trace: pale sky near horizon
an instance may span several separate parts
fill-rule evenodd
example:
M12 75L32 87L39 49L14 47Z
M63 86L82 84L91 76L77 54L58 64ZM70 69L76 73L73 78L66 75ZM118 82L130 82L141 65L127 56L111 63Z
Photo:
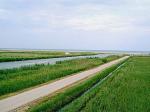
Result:
M146 51L150 51L150 0L0 0L0 48L20 48L43 49L65 49L100 50L128 50L135 51L133 50Z

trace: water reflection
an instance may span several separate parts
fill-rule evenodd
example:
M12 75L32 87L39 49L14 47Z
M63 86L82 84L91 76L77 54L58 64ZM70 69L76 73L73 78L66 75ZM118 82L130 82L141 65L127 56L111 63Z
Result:
M96 57L100 57L101 58L106 57L110 55L113 55L111 54L99 54L97 55L87 56L83 56L69 57L56 58L44 59L29 60L21 61L7 62L1 62L0 65L0 69L4 69L15 68L23 66L31 65L38 64L49 64L47 63L52 64L54 64L58 61L68 60L80 58Z

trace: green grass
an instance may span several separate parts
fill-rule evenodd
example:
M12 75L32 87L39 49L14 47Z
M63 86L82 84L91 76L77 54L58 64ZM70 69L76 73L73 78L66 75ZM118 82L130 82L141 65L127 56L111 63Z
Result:
M69 54L65 54L65 52L55 51L15 51L7 50L5 51L1 50L0 53L0 62L16 61L26 60L39 59L51 58L66 57L79 56L94 55L98 54L99 53L85 52L69 52Z
M80 97L76 99L71 103L66 106L59 111L62 112L80 112L78 111L85 112L149 112L150 110L150 57L133 57L128 60L128 61L123 67L112 74L113 75L101 84L97 85L96 87Z
M36 86L40 84L46 83L46 82L54 80L68 75L75 73L95 67L104 63L101 58L86 58L84 59L79 59L69 60L56 63L58 64L52 65L38 65L26 67L19 68L17 69L0 70L0 96L4 95L25 89L31 87ZM118 56L111 56L107 58L105 58L109 61L119 58Z
M121 63L116 65L115 65L107 69L102 72L97 74L91 78L88 79L76 85L71 88L70 88L63 92L57 94L51 98L48 98L44 100L44 101L37 105L36 105L30 109L28 110L31 112L46 112L44 111L53 112L58 111L60 109L64 106L76 99L76 98L80 96L85 92L87 91L96 84L102 79L106 76L111 72L117 68Z

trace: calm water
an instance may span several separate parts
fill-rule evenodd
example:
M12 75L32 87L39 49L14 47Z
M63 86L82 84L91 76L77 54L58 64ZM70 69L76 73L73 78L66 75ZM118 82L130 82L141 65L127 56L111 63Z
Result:
M97 55L87 56L83 56L69 57L57 58L43 59L30 60L22 61L8 62L1 62L0 65L0 69L4 69L17 68L18 67L31 65L38 64L54 64L58 61L68 60L80 58L95 57L100 57L101 58L106 57L110 55L114 55L112 54L101 54Z

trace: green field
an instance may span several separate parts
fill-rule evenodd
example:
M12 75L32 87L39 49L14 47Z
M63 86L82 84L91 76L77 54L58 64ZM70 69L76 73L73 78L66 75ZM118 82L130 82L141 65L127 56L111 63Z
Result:
M77 59L57 62L56 64L52 65L37 65L25 67L20 68L16 69L0 70L0 96L4 95L18 91L31 87L44 83L60 78L71 74L75 73L92 68L102 64L109 61L120 58L118 57L120 56L109 56L109 57L101 59L102 58L93 58Z
M116 112L149 112L150 110L150 57L131 57L123 66L116 71L112 73L112 75L106 79L103 83L98 83L101 79L108 75L110 71L113 71L117 66L117 65L110 68L98 74L94 77L90 79L86 80L86 81L71 88L50 98L31 108L29 111L36 112L46 111L51 112L57 111L62 112Z
M39 59L51 58L66 57L79 56L94 55L98 54L99 53L87 52L70 52L66 54L65 52L59 51L25 51L13 50L15 51L11 50L0 50L0 62L16 61L26 60Z
M109 68L100 73L97 74L91 78L88 79L82 82L81 82L78 84L62 92L57 94L54 96L50 98L46 98L41 102L37 105L34 106L29 109L30 112L41 112L45 111L52 112L57 111L77 98L85 92L87 91L95 85L110 73L114 70L120 65L124 62L122 62Z

